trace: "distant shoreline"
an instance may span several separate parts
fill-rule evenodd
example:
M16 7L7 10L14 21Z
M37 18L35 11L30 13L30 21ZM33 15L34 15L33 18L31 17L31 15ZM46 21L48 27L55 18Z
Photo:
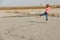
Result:
M0 10L18 10L29 9L44 9L46 7L42 6L25 6L21 7L0 7ZM55 6L57 7L54 6L50 6L54 8L60 8L60 6Z

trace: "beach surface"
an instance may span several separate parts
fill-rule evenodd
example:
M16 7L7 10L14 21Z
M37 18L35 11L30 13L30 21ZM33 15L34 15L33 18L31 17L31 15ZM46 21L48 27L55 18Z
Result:
M25 17L17 16L17 15L20 15L20 14L18 14L18 13L16 14L16 13L15 14L12 14L12 15L8 13L6 14L6 13L4 13L5 11L4 12L0 11L0 14L1 16L0 16L0 40L60 40L60 17L51 17L49 16L49 19L48 22L45 21L45 17L44 16L39 18L36 18L36 16L24 16ZM14 17L8 17L8 15L10 16L14 16ZM5 14L5 15L3 15L3 14ZM3 16L5 16L3 17ZM2 13L3 13L3 14ZM7 14L8 14L8 15ZM21 15L22 15L22 14ZM3 16L2 16L3 15ZM7 17L6 17L7 16Z

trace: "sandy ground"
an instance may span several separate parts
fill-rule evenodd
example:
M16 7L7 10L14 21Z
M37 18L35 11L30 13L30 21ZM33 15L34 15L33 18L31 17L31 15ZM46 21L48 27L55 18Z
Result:
M35 17L11 17L9 18L0 18L0 40L60 40L60 18L54 17L49 17L49 19L48 23L46 22L45 21L44 17L42 17L38 19Z
M60 40L60 17L49 17L49 21L47 22L45 21L45 17L44 16L39 18L36 18L35 16L32 16L28 17L0 17L0 40ZM13 16L17 15L18 14L13 14ZM3 16L7 16L7 14L6 14ZM0 13L0 16L2 14L3 15L2 13ZM10 13L9 15L11 15Z

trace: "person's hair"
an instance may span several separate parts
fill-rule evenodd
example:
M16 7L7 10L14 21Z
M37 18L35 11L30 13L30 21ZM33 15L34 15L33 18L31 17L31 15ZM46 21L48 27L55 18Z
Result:
M47 3L46 8L50 7L49 3L48 5Z

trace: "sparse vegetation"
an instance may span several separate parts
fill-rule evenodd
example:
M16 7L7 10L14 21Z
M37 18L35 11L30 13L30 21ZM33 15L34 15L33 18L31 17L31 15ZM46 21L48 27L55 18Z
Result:
M27 6L23 7L0 7L0 10L18 10L29 9L44 9L46 7L42 6ZM60 8L60 5L55 6L56 5L54 5L50 7L56 8Z

